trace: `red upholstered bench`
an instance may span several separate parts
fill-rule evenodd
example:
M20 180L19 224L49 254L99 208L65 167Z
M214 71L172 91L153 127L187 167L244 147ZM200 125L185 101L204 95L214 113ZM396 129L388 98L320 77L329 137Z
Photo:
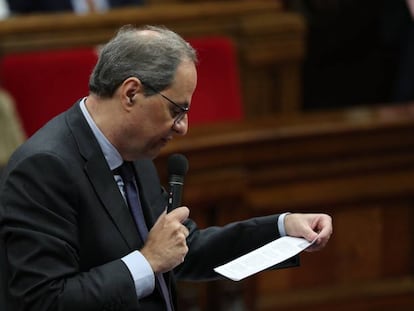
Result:
M15 99L16 108L21 118L24 130L29 137L32 134L51 118L71 106L75 101L88 93L88 82L91 71L96 62L97 58L96 50L93 48L83 48L79 49L73 49L50 51L45 51L6 55L2 59L0 63L0 70L2 85L11 95Z
M192 99L192 104L189 115L189 121L191 125L223 121L238 120L242 119L244 115L240 84L240 77L236 49L233 42L228 37L205 37L201 38L193 38L187 39L197 51L199 60L198 69L198 81L196 89Z
M32 134L51 118L68 108L78 99L88 94L88 83L90 74L97 60L96 49L91 47L73 49L44 51L7 55L0 60L0 76L2 80L2 85L13 97L25 131L28 136ZM190 113L190 126L203 123L241 119L243 115L237 59L235 49L231 40L223 37L212 37L210 38L193 38L188 40L199 53L198 76L198 85L193 97Z

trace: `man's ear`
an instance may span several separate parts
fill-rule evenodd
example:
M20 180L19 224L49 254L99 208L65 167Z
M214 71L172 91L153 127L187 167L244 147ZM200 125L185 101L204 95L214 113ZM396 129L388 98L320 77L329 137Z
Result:
M127 105L131 106L135 103L137 93L142 91L142 85L139 79L138 79L134 77L129 77L131 78L126 79L122 85L121 87L122 87L121 91L122 97L126 99L126 101L125 101Z
M133 105L135 100L136 92L131 90L132 91L128 91L127 93L128 103L129 105Z

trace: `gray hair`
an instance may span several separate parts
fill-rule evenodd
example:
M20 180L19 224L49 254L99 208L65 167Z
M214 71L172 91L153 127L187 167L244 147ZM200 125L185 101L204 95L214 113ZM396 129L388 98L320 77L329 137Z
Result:
M130 25L122 27L112 39L101 49L98 61L91 75L89 82L89 88L92 93L104 98L108 98L112 97L118 87L129 77L135 77L141 80L145 88L145 84L149 85L157 91L161 91L171 85L177 68L182 61L187 60L197 62L196 52L189 43L176 33L164 27L152 26L145 26L137 28ZM141 32L145 30L155 31L158 35L145 35ZM146 96L153 94L155 90L145 89Z

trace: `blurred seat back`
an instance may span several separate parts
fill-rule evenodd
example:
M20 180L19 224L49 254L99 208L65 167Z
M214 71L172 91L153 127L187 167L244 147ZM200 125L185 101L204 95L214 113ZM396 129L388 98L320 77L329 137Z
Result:
M242 119L244 115L240 85L240 77L238 68L238 60L235 46L231 39L226 37L202 37L198 38L188 38L187 41L197 50L199 62L197 66L198 72L198 80L197 87L193 96L189 117L190 126L193 125L216 122L238 120Z
M21 118L24 130L29 137L32 134L50 119L68 108L78 99L88 94L88 83L90 74L97 59L97 54L95 48L80 48L74 49L32 52L8 55L4 55L0 62L0 73L2 86L8 91L15 101L17 111Z

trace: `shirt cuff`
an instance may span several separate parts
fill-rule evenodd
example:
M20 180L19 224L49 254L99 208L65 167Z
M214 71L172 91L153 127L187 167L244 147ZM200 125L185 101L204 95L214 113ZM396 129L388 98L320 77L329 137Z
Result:
M278 223L278 228L280 236L282 237L287 235L286 232L284 222L286 215L290 214L291 213L287 212L280 215L279 214Z
M138 299L145 297L152 293L155 287L155 278L154 273L150 265L143 255L139 251L135 251L121 258L128 268L134 281L135 287L136 292Z

